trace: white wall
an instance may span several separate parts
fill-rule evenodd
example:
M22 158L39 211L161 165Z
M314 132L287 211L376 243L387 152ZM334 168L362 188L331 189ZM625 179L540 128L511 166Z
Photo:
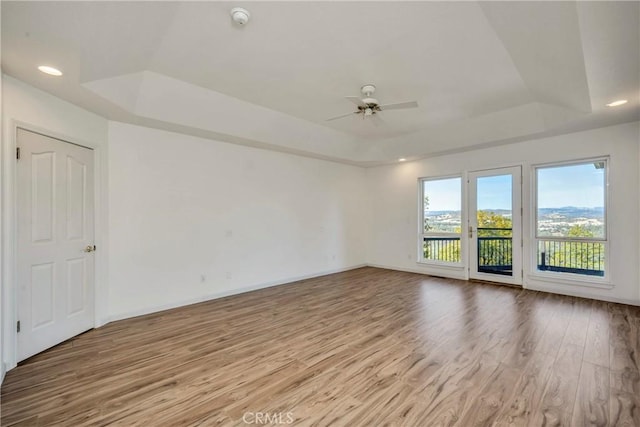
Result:
M122 318L263 286L360 266L365 263L366 209L365 170L357 167L251 148L120 123L110 122L109 127L110 270L109 306L111 318Z
M532 289L631 303L640 304L639 272L636 263L640 258L639 221L639 175L638 170L639 122L621 125L509 145L432 158L413 162L367 169L368 192L371 196L372 225L368 253L368 263L375 265L404 270L424 272L453 277L464 277L467 272L459 270L432 269L416 262L418 234L418 178L453 174L470 171L523 164L524 178L523 187L525 266L525 286ZM528 213L532 204L530 172L532 164L593 157L610 154L610 210L608 214L610 237L610 270L613 289L608 289L544 282L530 276L528 257L532 227Z
M3 349L2 358L9 368L15 366L16 319L15 302L16 295L14 266L16 257L15 238L16 207L15 200L15 129L18 125L69 141L94 148L96 159L96 197L99 202L96 212L96 244L100 250L96 253L96 306L97 324L101 324L106 318L106 272L107 252L100 248L105 248L107 201L105 197L107 179L106 156L107 140L107 120L3 74L2 79L2 159L1 167L2 185L2 292Z

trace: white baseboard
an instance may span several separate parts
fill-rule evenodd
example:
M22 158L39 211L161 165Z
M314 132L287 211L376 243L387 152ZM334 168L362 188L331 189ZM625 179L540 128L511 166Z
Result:
M368 266L366 264L359 264L349 267L337 269L327 270L311 274L293 277L266 282L250 286L223 291L170 303L141 309L109 316L109 321L102 324L103 326L110 322L141 316L162 311L189 305L252 291L281 285L326 275L344 272Z
M371 263L366 266L384 269L414 273L438 277L442 277L455 279L462 280L467 280L465 276L463 271L460 275L454 270L442 268L437 269L437 271L433 271L427 267L421 268L410 268L393 266L381 264L371 264Z

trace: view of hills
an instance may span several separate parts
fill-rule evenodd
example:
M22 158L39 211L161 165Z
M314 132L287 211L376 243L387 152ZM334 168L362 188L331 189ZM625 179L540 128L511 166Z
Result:
M539 235L546 236L562 236L567 234L568 230L575 226L580 226L582 229L592 233L596 236L603 236L604 220L604 207L591 208L567 206L558 208L540 208L538 211L538 217ZM454 232L459 230L461 226L461 218L460 211L434 211L428 210L426 215L427 221L434 230L449 232ZM502 216L507 218L511 218L511 211L502 209L485 209L485 211L494 213L495 215Z

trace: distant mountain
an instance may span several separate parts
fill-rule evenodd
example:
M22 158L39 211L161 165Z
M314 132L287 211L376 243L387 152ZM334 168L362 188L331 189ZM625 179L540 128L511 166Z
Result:
M583 207L565 206L567 207L551 208L540 208L538 211L540 217L548 216L559 217L563 217L568 219L573 218L602 218L604 215L604 207ZM460 217L460 211L446 210L440 211L428 210L426 215L430 217L441 216L447 216ZM492 212L498 215L510 215L512 211L504 209L484 209L484 211Z
M580 207L566 206L568 207L554 208L542 208L538 209L539 217L551 216L558 217L560 216L568 219L573 218L603 218L604 214L604 207L595 207L591 208L587 207Z
M458 216L460 215L460 211L454 211L450 210L438 211L427 210L427 215L430 216L434 216L451 215Z

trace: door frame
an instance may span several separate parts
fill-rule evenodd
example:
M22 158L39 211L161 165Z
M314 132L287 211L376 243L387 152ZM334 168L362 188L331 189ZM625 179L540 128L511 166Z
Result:
M1 262L2 284L2 352L1 359L4 364L5 372L17 366L17 333L16 328L18 305L17 262L18 258L17 245L17 168L16 153L18 128L37 133L69 143L92 149L94 157L94 237L98 249L95 255L94 286L94 328L107 324L107 264L108 260L106 232L108 213L106 201L107 179L107 157L104 149L101 145L49 130L36 125L11 118L5 117L2 122L2 162L0 166L2 181L2 220L1 229L2 245Z
M467 228L463 231L467 232L467 267L470 280L483 280L514 285L522 286L524 274L524 235L523 206L523 165L514 165L470 171L467 172L467 201L466 205L467 217ZM474 243L477 238L477 223L473 230L474 236L470 237L471 218L475 218L476 212L471 212L474 205L477 211L477 187L470 182L474 177L507 175L511 173L513 177L512 186L512 245L513 249L512 268L512 275L510 276L473 271L477 263L473 258L477 259L477 247Z

